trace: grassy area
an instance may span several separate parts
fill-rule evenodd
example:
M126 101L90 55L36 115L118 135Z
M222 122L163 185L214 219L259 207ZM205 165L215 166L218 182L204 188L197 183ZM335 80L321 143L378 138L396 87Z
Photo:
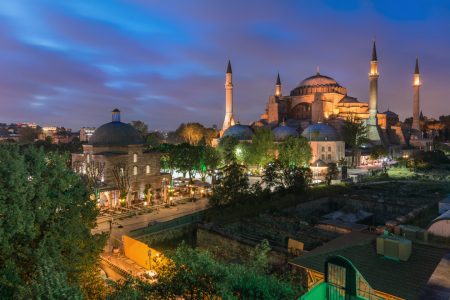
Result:
M270 198L266 199L261 199L257 204L253 203L248 204L244 203L237 207L224 207L220 211L220 218L221 222L226 222L235 220L240 218L257 216L262 212L274 212L287 207L294 206L307 201L349 192L352 188L342 183L341 184L331 185L319 185L311 187L306 193L299 195L290 194L286 195L282 195L272 194ZM213 218L213 215L208 217Z

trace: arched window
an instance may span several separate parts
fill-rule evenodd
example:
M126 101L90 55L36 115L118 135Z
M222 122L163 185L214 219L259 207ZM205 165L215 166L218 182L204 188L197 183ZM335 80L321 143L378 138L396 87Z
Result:
M120 175L123 176L124 174L124 169L122 168L120 168Z
M133 154L133 162L136 163L137 161L137 154Z
M322 152L325 152L325 147L322 147Z
M146 173L149 174L150 172L150 167L148 164L146 167Z
M325 154L322 154L322 160L325 160Z
M87 163L90 163L90 156L91 155L87 154Z
M328 150L329 151L331 151L331 147L329 145Z
M133 174L136 175L137 175L137 166L134 166L133 170Z
M331 154L328 154L328 159L331 160Z

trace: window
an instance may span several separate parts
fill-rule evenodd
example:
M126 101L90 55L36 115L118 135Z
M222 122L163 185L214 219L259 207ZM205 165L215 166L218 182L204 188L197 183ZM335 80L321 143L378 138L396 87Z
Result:
M325 152L325 147L322 147L322 152Z
M325 154L322 154L322 160L325 160Z
M136 163L137 161L137 154L133 154L133 162Z
M328 159L331 160L331 154L328 154Z
M87 158L87 163L90 163L90 155L88 153Z
M327 141L328 139L327 135L326 137L325 135L324 140Z
M137 166L134 166L133 170L133 174L136 175L137 175Z
M146 167L146 173L149 174L150 172L150 167L148 164Z
M124 174L124 169L122 168L120 168L120 175L123 176Z
M329 151L331 151L331 147L329 145L328 150Z

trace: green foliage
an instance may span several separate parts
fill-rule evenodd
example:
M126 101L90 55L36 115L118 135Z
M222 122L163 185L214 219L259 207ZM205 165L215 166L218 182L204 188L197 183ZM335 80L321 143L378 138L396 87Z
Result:
M355 162L356 149L365 143L367 143L370 141L367 137L367 129L364 124L362 124L360 119L354 114L349 114L345 120L343 120L343 124L341 128L342 130L345 142L352 148L352 166L355 166L356 160Z
M325 175L325 179L328 185L330 185L332 179L337 179L338 175L339 175L339 171L336 163L328 163L327 166L327 172Z
M262 177L262 181L265 183L267 188L275 188L275 192L276 191L290 192L294 194L299 194L305 192L311 183L312 178L312 174L310 168L299 167L293 166L287 166L281 163L279 159L274 162L268 164L266 168Z
M238 144L237 144L235 148L236 154L236 159L238 163L243 163L246 165L250 165L251 163L252 149L252 144L246 141L243 142Z
M97 257L102 252L107 240L107 233L91 235L91 231L96 225L96 220L99 212L96 201L90 199L90 193L80 179L77 174L66 167L67 155L45 154L43 149L38 150L31 146L26 153L20 153L18 147L14 145L5 146L1 144L0 151L0 231L1 248L0 253L0 299L10 299L19 286L24 286L38 276L38 268L42 261L51 261L58 266L61 273L65 273L72 283L77 286L89 286L84 276L89 269L97 265Z
M18 287L15 297L19 299L55 300L78 300L85 299L85 294L81 291L80 287L75 286L69 282L65 273L58 271L59 268L52 261L41 260L37 266L37 271L30 281L23 285Z
M147 144L149 144L149 148L150 150L154 150L158 148L160 144L159 139L159 137L157 136L151 135L153 136L147 136L146 141Z
M312 156L312 149L307 139L302 136L295 137L291 136L287 136L284 140L278 147L279 155L279 159L281 163L287 166L293 166L302 167L308 164Z
M234 156L235 147L239 144L238 140L231 136L225 136L220 139L218 144L218 148L222 154L223 158L227 161L230 161L230 157Z
M34 140L38 138L38 131L36 128L26 127L19 127L19 142L23 144L24 143L30 143L34 142Z
M346 158L344 157L340 159L340 161L339 159L337 163L339 167L347 166L348 163Z
M275 153L277 149L275 141L275 136L269 127L259 127L256 131L252 138L252 148L253 148L251 157L252 163L258 166L258 171L260 166L264 167L270 162L275 161Z
M372 149L370 155L370 159L372 160L376 160L380 158L386 157L387 156L387 152L383 145L375 145Z

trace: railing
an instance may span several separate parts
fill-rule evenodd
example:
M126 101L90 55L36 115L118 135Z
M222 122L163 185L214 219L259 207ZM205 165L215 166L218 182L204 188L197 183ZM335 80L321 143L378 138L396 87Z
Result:
M160 223L150 226L130 231L126 236L131 237L135 237L141 235L153 233L159 231L177 226L184 225L194 222L202 220L205 216L205 210L178 218L168 221Z
M137 216L137 215L146 213L151 209L155 210L156 209L164 208L166 206L166 202L162 204L156 205L146 205L142 207L138 208L136 207L132 208L128 208L128 211L127 211L111 214L105 213L107 214L102 215L97 218L97 223L99 224L105 222L111 221L113 219L115 220L120 218L124 218L132 216ZM171 200L173 203L183 201L189 200L192 198L178 198L180 199Z

